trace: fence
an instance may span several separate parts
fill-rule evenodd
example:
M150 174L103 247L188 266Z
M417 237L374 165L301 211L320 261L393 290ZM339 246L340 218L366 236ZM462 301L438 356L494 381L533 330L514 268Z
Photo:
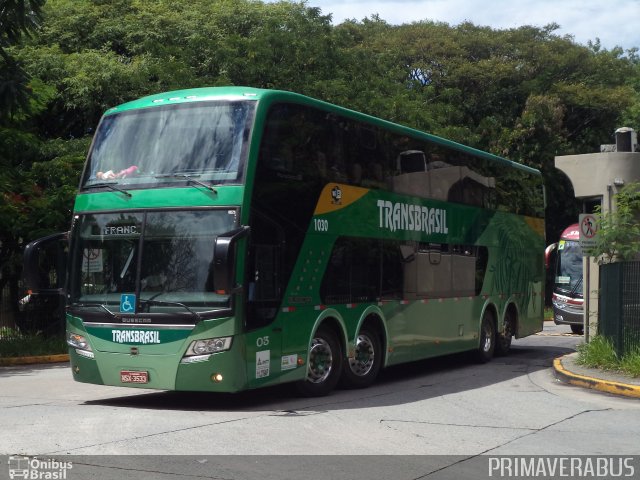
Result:
M21 313L18 308L18 301L15 294L10 287L8 283L0 291L0 341L1 341L19 336L17 324L21 322L19 316Z
M599 277L599 310L598 333L611 340L616 351L619 356L640 347L640 261L620 262L601 265Z
M54 294L26 297L22 285L11 287L8 283L0 292L0 342L10 341L28 335L61 336L64 332L64 311L63 298L58 294Z

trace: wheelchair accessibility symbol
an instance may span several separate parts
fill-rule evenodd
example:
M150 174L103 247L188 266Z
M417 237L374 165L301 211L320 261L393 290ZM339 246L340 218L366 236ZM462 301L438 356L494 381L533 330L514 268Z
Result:
M135 313L136 296L132 294L122 294L120 302L120 313Z

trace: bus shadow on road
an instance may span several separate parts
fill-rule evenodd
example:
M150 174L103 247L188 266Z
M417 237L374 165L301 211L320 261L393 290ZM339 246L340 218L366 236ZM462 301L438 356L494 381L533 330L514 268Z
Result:
M290 384L234 393L188 392L161 391L86 401L84 405L95 405L125 408L180 411L241 412L271 411L276 415L306 415L325 411L376 407L406 404L480 388L503 382L507 382L552 366L553 359L575 350L569 348L550 346L514 346L508 356L497 357L487 364L477 364L468 353L456 354L394 366L384 369L371 387L364 389L338 389L326 397L314 398L302 398L296 395L295 389Z

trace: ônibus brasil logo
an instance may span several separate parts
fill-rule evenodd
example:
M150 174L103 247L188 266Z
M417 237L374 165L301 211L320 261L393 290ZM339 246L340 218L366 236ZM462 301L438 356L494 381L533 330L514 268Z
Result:
M9 456L8 462L9 476L10 479L53 480L63 480L67 479L67 471L72 469L72 462L67 462L51 459L39 459L36 457L32 458L25 456Z

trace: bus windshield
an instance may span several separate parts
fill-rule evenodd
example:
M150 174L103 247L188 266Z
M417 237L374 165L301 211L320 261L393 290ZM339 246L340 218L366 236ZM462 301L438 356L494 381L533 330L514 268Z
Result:
M201 182L226 183L238 183L242 181L243 155L248 140L255 102L212 101L189 104L179 104L128 111L103 117L96 133L83 178L82 187L87 188L94 186L117 184L130 186L183 181L189 178L196 178Z
M237 210L201 210L179 211L129 212L82 215L76 218L72 251L72 270L70 284L72 308L89 308L124 313L194 313L231 307L229 295L215 294L213 282L213 258L215 237L236 228ZM122 295L130 295L130 299L137 299L137 305L130 301L127 311L122 309Z
M574 241L562 240L559 245L558 252L555 285L556 283L556 291L562 292L566 294L570 293L576 296L582 296L582 252L578 241Z

